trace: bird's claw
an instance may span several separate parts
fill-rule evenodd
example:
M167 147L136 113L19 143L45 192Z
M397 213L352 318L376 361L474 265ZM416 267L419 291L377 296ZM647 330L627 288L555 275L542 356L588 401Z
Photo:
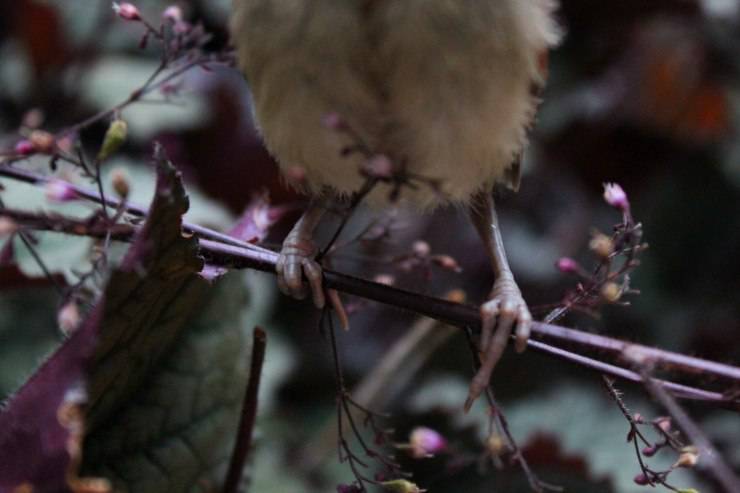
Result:
M325 304L325 297L322 282L322 269L318 262L314 259L317 252L317 247L311 239L292 234L288 235L284 242L276 264L277 281L279 289L286 295L299 299L304 299L307 295L307 287L303 279L304 274L308 281L308 285L312 294L314 306L322 309Z
M513 329L516 337L515 345L517 352L522 352L526 347L532 324L532 317L519 289L513 279L505 278L496 281L488 301L480 307L482 325L479 346L481 357L481 366L471 382L468 397L465 404L466 413L477 398L487 387L492 372L502 355Z

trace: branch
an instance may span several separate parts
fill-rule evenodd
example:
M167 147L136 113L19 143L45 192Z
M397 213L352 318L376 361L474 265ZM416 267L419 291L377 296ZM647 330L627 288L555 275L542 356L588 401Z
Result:
M115 209L121 207L126 213L138 217L145 217L148 212L148 208L129 201L122 201L109 197L101 198L100 194L92 189L64 182L65 186L74 192L77 197L99 204L104 204ZM209 239L227 244L264 252L271 252L261 247L241 241L231 236L188 222L183 222L183 230L190 234L196 234L201 238ZM44 186L51 181L61 181L54 178L49 178L43 175L14 167L10 164L0 165L0 177L6 177L18 181L38 186ZM72 231L63 231L72 234L79 234ZM6 209L2 214L7 215Z
M740 368L559 326L535 322L531 330L535 336L609 354L618 359L632 360L636 355L656 368L669 370L691 376L710 376L733 388L740 386ZM459 327L471 327L476 330L480 329L479 311L477 307L436 298L361 279L330 270L324 270L326 287L420 314ZM185 222L182 227L186 233L198 235L202 254L209 263L217 266L240 269L247 268L273 273L278 254L271 251L195 224ZM636 382L645 382L639 373L559 348L533 338L527 345L533 349L612 376ZM94 236L100 232L93 228L79 228L89 222L76 220L60 221L57 215L55 221L34 219L26 213L4 209L2 214L18 219L20 223L29 220L32 227L77 235ZM710 402L740 412L740 401L734 397L681 384L657 380L677 397ZM50 180L40 175L5 165L0 167L0 175L35 185L43 185ZM128 202L122 205L118 200L107 197L105 203L114 208L121 207L134 216L146 216L147 208ZM95 191L69 184L79 197L98 203L103 201ZM119 230L115 231L118 240L127 240L136 230L132 227L129 233Z
M480 329L480 315L477 307L428 296L365 280L330 270L324 270L324 277L326 287L427 316L454 326ZM592 349L599 349L615 353L621 357L627 354L639 353L657 365L694 375L710 375L726 379L732 384L740 386L740 368L735 367L628 342L554 325L535 322L532 327L533 334L542 337L548 337ZM274 273L274 267L278 254L270 251L259 252L208 240L200 240L201 251L207 262L218 266L234 268L248 268ZM559 348L531 338L527 346L537 351L552 355L591 369L636 382L644 382L639 373L606 363ZM740 411L740 402L719 393L670 382L657 380L679 398L707 401L721 404L728 408Z
M257 414L258 395L266 350L267 334L258 326L253 332L252 353L250 359L250 369L247 388L243 399L242 410L238 431L222 493L237 493L242 481L243 471L252 447L253 437Z

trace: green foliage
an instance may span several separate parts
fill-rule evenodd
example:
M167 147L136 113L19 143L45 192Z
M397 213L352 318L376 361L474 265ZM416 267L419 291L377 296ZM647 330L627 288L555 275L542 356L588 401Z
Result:
M242 396L247 376L249 336L251 331L246 321L249 304L243 275L235 274L222 279L199 301L189 298L182 300L198 308L197 316L184 322L181 334L160 361L149 367L137 386L124 397L118 395L107 420L96 427L86 440L84 469L87 473L112 479L117 490L140 493L209 491L221 481L232 449ZM146 355L129 354L119 365L131 365L131 361L141 361ZM168 327L156 324L147 330L162 331Z

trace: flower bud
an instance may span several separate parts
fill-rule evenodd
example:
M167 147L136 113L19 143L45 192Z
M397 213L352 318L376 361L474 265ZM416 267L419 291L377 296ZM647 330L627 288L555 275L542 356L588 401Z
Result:
M45 187L45 194L47 199L52 202L66 202L76 200L78 196L72 185L64 181L56 179L49 180Z
M606 282L602 287L600 292L602 299L609 303L615 303L621 298L622 292L621 288L616 283L612 282Z
M0 216L0 238L14 234L18 229L18 225L14 220L9 217L5 216Z
M698 449L693 446L687 446L680 449L680 454L678 460L674 463L673 467L690 468L694 467L697 464L699 457Z
M424 257L428 256L431 250L430 245L425 241L418 241L414 242L412 246L412 250L415 255L419 257Z
M642 474L638 474L633 478L633 482L638 485L642 486L650 484L650 482L647 476L646 475L641 473Z
M398 480L387 481L380 483L383 488L387 491L394 493L421 493L425 491L421 489L415 484L407 480L403 479L396 479Z
M655 446L647 446L642 449L642 454L647 457L652 457L657 452L658 448Z
M53 152L55 145L55 137L51 133L41 130L35 130L29 135L29 140L32 144L36 152L44 153L49 154Z
M612 255L614 251L614 243L612 239L603 233L596 232L593 235L589 243L589 249L602 259L605 259Z
M24 139L18 142L17 142L14 149L15 153L23 156L27 156L35 153L36 149L32 142L26 139Z
M141 14L138 8L134 5L128 2L116 3L118 2L113 2L113 9L116 14L120 17L125 20L132 21L137 21L141 20Z
M130 192L130 188L129 181L127 174L123 168L117 168L112 171L111 176L111 181L113 189L119 198L123 199L127 198Z
M394 285L396 280L394 276L389 274L379 274L374 277L374 282L388 286L392 286Z
M663 432L668 433L672 430L672 421L670 417L664 416L663 417L659 417L653 420L653 424L660 428Z
M437 265L443 269L459 273L462 269L454 258L448 255L434 255L431 260Z
M102 145L98 154L97 159L99 162L103 162L118 150L125 141L127 136L128 127L125 121L117 118L111 122L106 132Z
M465 291L461 289L454 289L445 294L445 299L455 303L464 303L467 297Z
M507 446L501 435L497 433L492 433L486 440L486 448L488 452L494 457L499 457L507 451Z
M556 266L559 271L566 274L575 273L579 270L579 265L574 259L567 257L562 257L556 262Z
M81 320L79 309L76 302L70 301L63 306L59 311L57 315L57 322L62 333L68 336L72 334L78 327Z
M626 194L620 185L613 183L604 183L604 192L603 197L608 204L622 211L625 211L629 209L629 202Z
M168 21L175 23L182 22L183 20L183 14L182 10L179 6L175 5L171 5L165 9L162 14L162 18Z
M435 430L425 427L417 427L412 430L409 440L409 450L412 457L417 459L431 457L440 452L444 451L447 446L447 442L444 437Z

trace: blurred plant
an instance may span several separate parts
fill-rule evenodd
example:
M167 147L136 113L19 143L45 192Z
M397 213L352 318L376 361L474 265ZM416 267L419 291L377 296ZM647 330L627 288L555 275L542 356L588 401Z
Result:
M407 475L393 458L389 457L382 451L369 446L356 422L355 411L363 415L363 425L370 428L374 436L374 442L376 446L381 447L391 444L391 430L384 429L379 423L379 419L388 419L388 416L377 413L366 408L354 399L345 384L332 316L329 308L324 308L320 322L320 328L328 333L332 352L337 389L337 415L339 458L340 463L347 462L356 480L348 488L354 488L359 492L367 492L366 484L383 485L383 478L395 478ZM375 474L377 479L370 478L363 471L371 466L355 453L345 434L343 426L345 422L349 424L350 431L359 445L365 457L375 462L381 467L382 471Z
M670 473L678 467L694 467L698 459L698 450L694 447L685 445L680 438L680 432L672 428L671 417L658 417L652 420L647 420L639 413L630 414L628 409L622 398L622 394L614 385L613 380L607 377L603 377L603 382L608 392L630 425L630 429L627 435L627 443L633 443L636 455L641 472L634 477L635 484L643 486L654 486L658 484L672 491L681 491L667 482ZM653 457L663 448L672 449L678 456L677 460L668 470L656 471L650 468L643 457ZM650 427L657 433L659 440L652 443L640 429L641 426Z
M598 317L598 309L605 304L614 304L628 307L630 302L622 300L622 296L639 294L639 290L630 287L630 274L639 264L639 254L648 248L647 243L642 243L642 225L634 221L627 196L620 185L608 182L604 187L604 200L622 213L622 222L614 226L611 237L595 230L589 242L589 250L595 255L597 262L590 272L573 259L565 257L558 260L556 266L561 273L577 275L581 280L572 291L568 292L559 305L544 318L545 323L555 322L572 310L579 311Z

